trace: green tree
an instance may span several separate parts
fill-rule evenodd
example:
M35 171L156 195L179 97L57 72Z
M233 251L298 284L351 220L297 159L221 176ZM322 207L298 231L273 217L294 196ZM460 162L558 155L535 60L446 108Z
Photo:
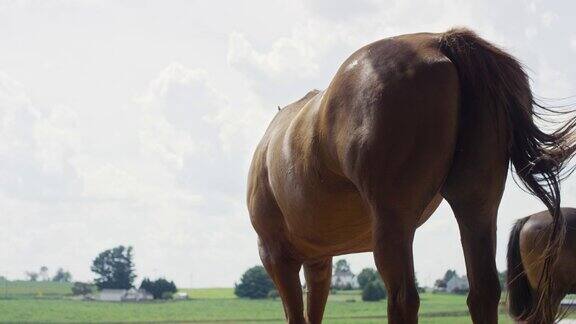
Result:
M263 266L256 266L247 270L242 276L239 283L235 285L235 293L238 297L256 299L266 298L271 290L275 289L274 285L272 281L265 270Z
M383 283L381 279L376 279L366 284L362 291L362 301L378 301L387 298L387 292Z
M112 249L107 250L99 254L93 262L91 270L99 276L95 280L96 286L100 289L128 289L133 287L133 282L136 276L134 273L134 265L133 260L132 247L119 246Z
M28 281L35 282L38 280L39 274L36 272L32 271L28 271L24 274L28 277Z
M49 274L48 272L49 270L47 266L41 266L40 270L38 274L42 281L49 281Z
M54 276L53 275L52 281L55 282L69 282L73 279L70 273L71 272L65 271L61 268L59 268Z
M443 278L444 283L446 283L451 279L454 277L458 276L457 275L456 271L452 269L448 270L447 270Z
M502 272L498 272L498 274L500 285L502 289L503 290L507 290L506 278L507 276L507 272L506 270Z
M334 273L351 273L350 265L349 264L346 259L341 259L337 261L334 266Z
M441 279L437 279L434 284L435 287L438 288L446 288L446 283Z
M351 271L349 263L344 259L339 259L333 266L333 271L334 279L331 284L331 288L338 290L348 290L352 289L352 285L350 279L354 277L354 275Z
M140 289L146 290L148 292L153 295L154 299L170 299L173 294L177 292L177 288L173 281L169 281L163 278L160 278L154 281L147 278L145 278L140 285Z
M278 290L274 289L273 289L268 293L267 297L274 300L280 297Z
M357 280L360 287L362 290L369 283L379 278L380 278L379 273L375 270L371 268L364 268L357 276Z

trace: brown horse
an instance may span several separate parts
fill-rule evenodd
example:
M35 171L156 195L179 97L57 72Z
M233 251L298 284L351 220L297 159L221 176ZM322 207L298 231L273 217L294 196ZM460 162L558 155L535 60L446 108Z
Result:
M543 267L542 260L546 252L545 249L553 219L548 211L543 211L518 220L513 228L509 238L507 258L508 267L507 278L509 311L512 317L518 321L533 322L529 317L538 302L537 298L542 295L539 291L539 282L542 277ZM555 315L562 299L568 294L576 294L576 208L563 208L562 212L566 220L566 238L560 252L559 258L551 269L551 277L553 281L552 298L548 312Z
M510 160L525 186L543 201L555 217L554 228L560 230L563 219L559 211L558 173L574 150L569 135L573 122L550 134L544 133L534 123L534 103L526 74L514 58L467 30L459 29L440 34L425 33L405 35L381 40L361 48L344 62L325 91L310 91L301 99L283 108L272 121L254 154L249 177L247 200L252 224L258 235L261 260L277 287L282 299L288 323L320 323L329 291L332 256L341 254L373 251L375 262L388 291L388 318L390 323L417 323L419 303L414 277L412 246L415 229L427 220L444 198L451 205L459 225L470 285L468 304L474 323L496 323L500 288L495 262L497 210L504 188ZM307 286L307 309L304 315L299 271L303 265ZM551 247L558 246L563 233L556 229L551 238Z

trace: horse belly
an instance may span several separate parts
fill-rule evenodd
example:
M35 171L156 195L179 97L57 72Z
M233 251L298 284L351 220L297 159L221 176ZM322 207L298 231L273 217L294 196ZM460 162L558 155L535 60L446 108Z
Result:
M288 206L293 206L283 211L291 243L299 253L308 258L315 258L332 255L370 251L372 250L372 224L367 211L358 193L352 192L334 193L332 189L315 187L314 193L300 196L300 199L290 202Z

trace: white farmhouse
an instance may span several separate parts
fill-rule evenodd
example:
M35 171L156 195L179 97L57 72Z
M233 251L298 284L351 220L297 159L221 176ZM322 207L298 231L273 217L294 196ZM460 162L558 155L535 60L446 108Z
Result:
M176 300L187 300L189 298L188 293L184 292L178 292L174 294L173 298Z
M453 293L461 292L469 290L469 285L468 280L466 276L462 276L460 277L456 275L454 275L451 279L446 282L446 292Z
M139 301L152 300L153 296L145 290L132 288L128 290L122 289L102 289L96 299L102 301L111 301L115 302L128 301Z

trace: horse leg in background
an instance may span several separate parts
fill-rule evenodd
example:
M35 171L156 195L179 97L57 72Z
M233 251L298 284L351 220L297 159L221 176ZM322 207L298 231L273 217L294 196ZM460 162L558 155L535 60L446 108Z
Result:
M274 282L282 299L287 322L290 324L305 324L303 310L303 300L302 291L299 273L302 263L293 258L276 242L264 242L260 239L259 246L260 257L268 273Z
M304 272L306 280L307 290L307 301L306 305L307 313L307 324L314 324L321 323L328 295L330 290L332 270L332 257L328 258L304 263Z

